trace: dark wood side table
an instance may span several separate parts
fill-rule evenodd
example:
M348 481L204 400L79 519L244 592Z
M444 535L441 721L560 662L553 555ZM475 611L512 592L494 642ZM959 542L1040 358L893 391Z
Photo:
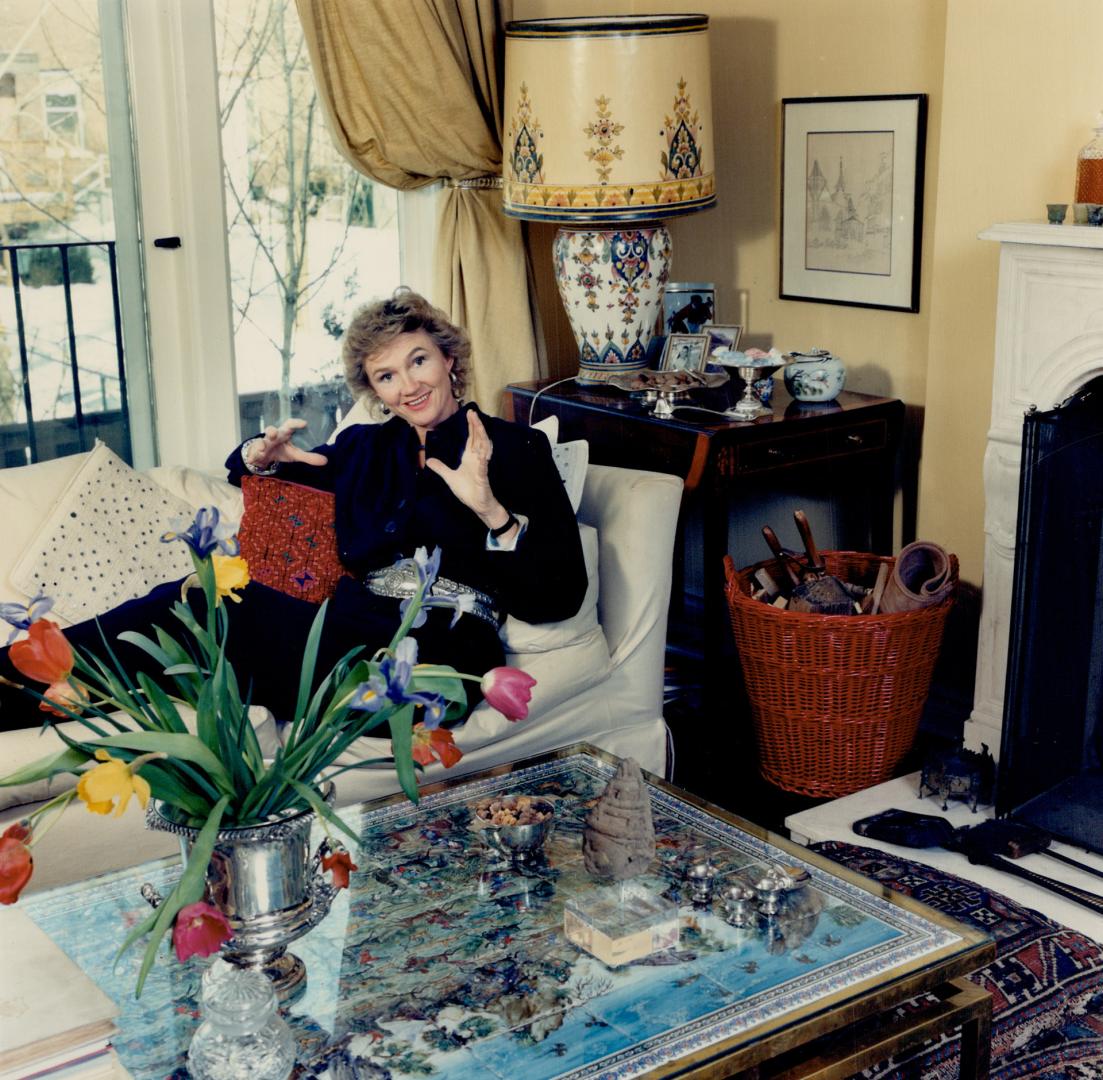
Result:
M681 399L672 419L656 419L650 406L623 391L568 382L553 386L551 380L512 384L505 389L505 415L526 425L554 414L559 418L561 440L587 439L591 462L677 474L684 479L683 524L686 506L699 503L702 523L704 658L707 669L717 670L709 661L718 660L727 637L722 562L728 543L729 497L738 498L741 489L772 482L775 477L795 476L814 493L864 492L870 549L882 553L892 552L895 465L904 416L904 404L898 400L844 391L834 404L808 407L791 400L777 379L772 415L749 423L736 422L681 402L721 411L738 399L733 382L716 390L697 390Z

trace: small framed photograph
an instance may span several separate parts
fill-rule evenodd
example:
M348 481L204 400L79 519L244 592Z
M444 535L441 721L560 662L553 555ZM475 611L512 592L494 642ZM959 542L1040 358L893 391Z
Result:
M705 325L715 320L715 288L712 283L698 282L668 282L663 294L663 335L701 333Z
M709 339L708 333L692 334L675 334L668 335L664 348L660 370L667 371L684 371L703 372L707 362Z
M919 311L920 273L927 97L923 93L835 98L783 98L780 298L915 312Z
M742 332L742 325L715 325L709 324L702 328L702 332L708 334L709 342L707 352L707 358L711 358L714 352L718 350L725 350L736 351Z

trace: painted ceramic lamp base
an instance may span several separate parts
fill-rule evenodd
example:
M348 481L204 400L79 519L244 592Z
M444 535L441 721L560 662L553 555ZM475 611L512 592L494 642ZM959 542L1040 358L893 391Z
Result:
M666 227L661 225L647 228L626 228L598 231L561 227L556 235L553 252L557 284L579 348L581 382L602 383L617 375L640 370L646 366L648 346L661 310L662 294L668 279L671 256L671 240Z

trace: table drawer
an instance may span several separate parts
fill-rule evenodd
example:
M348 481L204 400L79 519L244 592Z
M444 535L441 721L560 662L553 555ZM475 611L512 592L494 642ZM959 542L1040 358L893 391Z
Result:
M821 431L794 436L780 437L734 447L734 472L738 474L788 466L821 458L828 453L827 433Z
M842 429L827 432L828 452L834 455L838 454L883 449L888 443L888 428L885 420L877 420Z

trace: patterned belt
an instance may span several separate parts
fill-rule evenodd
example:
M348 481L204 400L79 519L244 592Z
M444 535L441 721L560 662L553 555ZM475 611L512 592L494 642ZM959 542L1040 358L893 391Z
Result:
M400 563L370 572L363 579L364 586L372 593L381 596L404 599L414 596L419 585L419 579L415 568L410 562L405 560ZM447 578L438 576L429 590L429 596L450 599L469 598L467 611L498 629L500 624L493 598L488 594Z

